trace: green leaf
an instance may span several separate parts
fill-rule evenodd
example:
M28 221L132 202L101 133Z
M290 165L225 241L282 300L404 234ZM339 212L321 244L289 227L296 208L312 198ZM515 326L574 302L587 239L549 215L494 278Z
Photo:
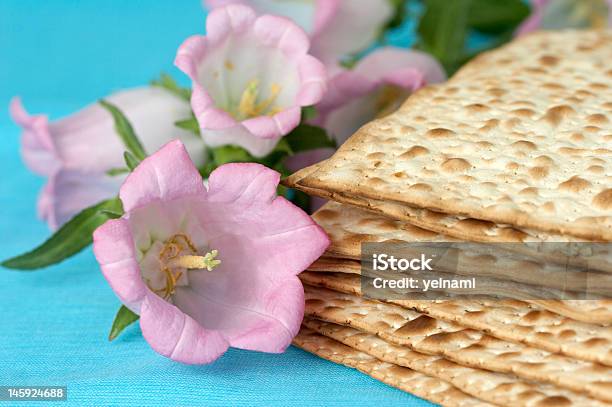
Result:
M461 61L465 59L465 44L468 32L468 20L472 0L423 0L425 11L418 25L418 32L420 36L418 44L419 48L435 56L443 65L449 75L453 73L460 67Z
M214 170L217 166L215 162L214 161L213 153L211 149L207 148L205 152L206 156L204 165L198 168L199 172L203 179L208 179L210 175Z
M256 159L256 163L257 162L275 170L279 172L283 175L287 175L288 171L284 166L284 162L286 158L294 153L285 136L279 140L279 141L273 150L269 154L264 157Z
M293 193L293 195L290 200L296 205L308 213L311 213L311 197L302 191L290 189Z
M100 100L99 102L104 108L110 112L114 120L116 131L128 151L132 153L139 161L143 160L147 155L142 144L136 135L131 124L125 115L114 105L104 100Z
M207 162L203 167L199 168L199 172L203 179L208 179L211 173L215 170L217 166L212 162Z
M173 78L169 75L165 73L162 73L159 79L151 81L151 85L163 88L174 94L179 97L185 100L190 101L191 95L191 90L183 87L179 86Z
M111 341L115 339L124 329L139 319L139 316L123 305L122 305L116 315L111 328L108 339Z
M174 125L180 128L194 133L198 135L200 135L200 128L196 118L195 117L191 117L191 118L178 121L175 122Z
M486 33L499 34L514 30L530 13L530 7L521 0L506 0L502 1L496 0L472 0L468 18L468 25L472 28Z
M336 142L328 136L325 130L319 127L305 124L302 124L297 127L284 138L293 152L294 153L327 147L336 148Z
M140 161L132 154L128 151L124 151L124 160L126 164L130 171L132 171L139 165Z
M273 151L273 152L277 152L282 153L288 155L293 154L294 152L291 147L286 137L282 137L278 142Z
M315 118L318 114L317 110L315 106L307 106L302 108L301 115L301 120L302 122L310 120Z
M116 219L120 218L123 214L124 213L110 210L101 210L101 213L105 215L110 219Z
M131 171L127 168L113 168L107 171L106 170L106 174L110 176L116 176L125 174L130 172Z
M44 267L61 262L79 252L92 243L92 235L95 229L110 219L109 215L102 212L106 210L117 213L123 213L121 201L117 198L113 198L99 203L82 211L65 224L40 246L31 251L21 255L4 261L1 265L7 268L22 270L30 270Z
M198 168L199 172L203 179L208 179L210 175L214 170L217 166L215 162L213 161L212 154L208 149L207 151L207 158L204 165Z
M343 57L340 61L340 65L344 68L349 70L354 68L355 66L359 61L359 55L350 55Z
M232 162L255 162L256 160L253 156L249 154L246 150L238 146L232 145L227 145L218 147L214 148L211 148L212 157L217 166Z
M404 23L406 16L406 12L407 0L388 0L388 1L393 9L393 14L391 18L386 25L385 30L392 29L399 27Z
M302 124L287 136L281 138L273 150L267 155L263 157L254 157L248 151L241 147L234 145L226 145L207 149L208 156L205 165L198 169L203 178L207 178L214 169L221 165L228 163L243 162L252 162L262 164L278 171L285 176L289 172L284 168L283 163L286 157L300 151L305 151L313 148L326 147L336 147L335 141L329 139L324 130L318 127L309 125Z

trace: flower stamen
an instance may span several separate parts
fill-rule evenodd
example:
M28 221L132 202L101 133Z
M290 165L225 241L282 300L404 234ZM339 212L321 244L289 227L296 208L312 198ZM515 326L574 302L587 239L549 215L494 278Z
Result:
M170 267L180 267L188 269L205 269L211 271L221 263L221 261L214 258L217 256L218 252L217 250L213 250L207 253L203 256L195 255L185 255L179 256L171 260L169 264Z
M568 17L570 21L580 27L585 27L602 28L607 25L607 21L605 17L607 13L605 9L607 6L603 0L590 0L577 2L576 6Z
M272 115L281 110L279 107L273 106L281 90L281 86L275 83L272 84L270 88L270 96L262 101L257 102L260 92L258 79L252 79L247 85L241 96L238 106L238 114L239 118L244 119L256 117L263 114Z
M556 29L564 27L583 28L605 28L607 25L607 17L609 10L608 6L604 0L560 0L551 3L547 9L544 17L543 26L550 29Z
M217 250L213 250L207 253L203 256L199 255L196 247L187 235L183 234L176 234L166 241L159 253L160 270L163 274L165 278L165 288L152 290L166 300L175 293L176 287L180 279L183 275L184 271L175 269L204 269L211 271L222 262L215 257L219 254Z

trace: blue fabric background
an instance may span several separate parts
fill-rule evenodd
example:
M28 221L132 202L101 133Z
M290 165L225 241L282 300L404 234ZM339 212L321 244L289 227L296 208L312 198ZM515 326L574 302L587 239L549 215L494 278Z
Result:
M59 265L35 272L18 272L0 269L0 309L3 323L0 329L0 385L68 385L69 402L61 405L89 406L132 405L249 405L399 405L422 406L430 404L380 383L356 371L330 363L293 347L280 356L232 350L210 366L185 366L166 359L153 352L142 338L137 323L112 344L105 340L119 303L99 272L91 251L87 251ZM7 113L8 102L13 95L21 95L30 112L46 112L53 118L58 118L117 89L146 83L164 70L179 78L183 76L171 66L177 46L189 35L204 32L204 16L199 1L41 0L1 0L0 5L0 229L0 258L4 259L32 248L48 236L47 227L35 216L35 201L43 180L29 173L22 164L19 155L19 130L10 120ZM406 44L410 40L409 27L392 38Z

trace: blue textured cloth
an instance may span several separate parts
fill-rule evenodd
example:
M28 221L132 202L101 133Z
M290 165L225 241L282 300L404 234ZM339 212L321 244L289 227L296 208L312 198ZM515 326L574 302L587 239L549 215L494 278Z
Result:
M281 356L232 350L210 366L184 366L155 354L143 339L136 323L112 344L107 341L108 332L119 303L100 273L91 251L87 251L59 265L35 272L18 272L0 269L0 307L3 325L0 329L0 385L67 385L69 402L61 405L87 406L132 405L249 405L409 405L422 406L430 404L380 383L356 371L325 361L293 347ZM2 239L0 258L4 259L32 248L48 236L47 227L35 217L35 201L43 180L29 173L21 162L19 154L19 129L11 123L6 109L11 96L20 94L30 112L47 112L51 118L58 118L117 89L144 84L164 70L180 78L181 74L171 66L176 48L188 35L204 32L204 16L199 1L92 0L1 0L0 5L0 167L0 231Z

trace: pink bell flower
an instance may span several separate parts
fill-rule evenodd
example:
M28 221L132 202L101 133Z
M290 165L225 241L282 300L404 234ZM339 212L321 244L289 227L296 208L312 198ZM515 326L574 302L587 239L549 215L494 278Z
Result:
M157 353L177 361L192 364L211 363L230 347L275 353L284 351L298 331L303 317L304 305L303 288L297 275L321 255L329 244L329 239L307 214L282 197L275 196L280 174L259 164L248 163L226 164L213 171L206 186L180 141L173 141L145 160L128 176L120 191L125 214L121 218L107 221L94 232L94 252L105 277L123 304L140 316L140 324L144 338Z
M547 30L556 30L568 28L599 28L612 27L612 0L531 0L532 8L532 13L519 27L516 32L517 35L523 35L540 29Z
M329 91L324 99L318 106L319 115L316 119L317 123L326 129L336 140L339 145L343 143L361 126L376 118L385 116L395 111L409 95L427 84L439 83L445 80L446 76L442 67L434 58L423 52L392 47L383 47L375 50L359 61L353 69L338 73L329 81Z
M275 0L203 0L205 7L211 9L229 4L242 4L250 6L259 14L271 14L280 15L291 19L303 28L312 41L311 54L324 62L329 69L335 69L342 58L362 51L371 45L376 39L392 16L393 10L389 0L305 0L297 1Z
M116 195L125 175L110 176L105 173L110 170L125 167L123 156L125 149L114 128L114 122L111 114L98 104L92 104L70 116L54 121L49 121L46 115L29 115L23 107L19 98L14 98L9 106L12 119L23 129L21 150L24 162L32 171L47 178L47 182L40 193L38 201L38 214L53 230L60 226L84 208ZM205 147L203 141L196 135L175 126L176 121L189 118L191 114L189 103L163 89L154 87L143 87L123 91L110 95L106 99L120 108L130 121L146 150L153 152L175 137L185 142L194 160L199 164L203 164L205 157Z
M444 81L446 77L443 69L435 59L422 52L391 47L383 47L375 50L359 61L353 69L341 71L329 80L327 96L316 106L318 114L312 123L326 129L339 145L343 143L365 123L393 112L412 93L425 85ZM298 154L289 158L286 163L289 169L294 171L330 157L334 150L326 148Z
M242 5L230 5L213 10L209 15L206 22L206 36L192 36L181 45L174 63L191 78L193 91L191 104L200 126L201 133L207 145L214 147L229 144L241 146L258 158L264 156L274 149L280 138L287 134L299 124L301 116L301 107L313 105L320 101L326 89L326 73L323 64L307 53L311 43L303 30L291 20L279 16L265 15L257 17L253 9Z

